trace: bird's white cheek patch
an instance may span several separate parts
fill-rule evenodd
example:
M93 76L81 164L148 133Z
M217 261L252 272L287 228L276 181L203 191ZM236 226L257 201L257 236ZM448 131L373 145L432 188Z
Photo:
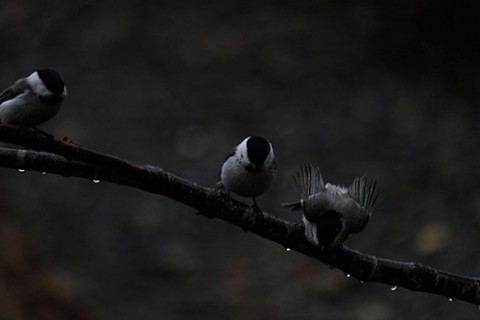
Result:
M51 94L52 93L48 90L39 77L37 72L33 72L30 76L27 77L27 81L30 85L33 91L37 94L41 96L47 96Z

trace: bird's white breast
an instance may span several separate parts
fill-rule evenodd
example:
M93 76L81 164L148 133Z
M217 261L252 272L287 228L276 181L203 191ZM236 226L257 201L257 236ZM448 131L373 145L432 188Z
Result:
M223 164L221 172L221 180L226 189L244 197L257 197L266 191L270 186L275 176L274 168L263 167L257 172L251 172L246 169L239 157L231 156Z

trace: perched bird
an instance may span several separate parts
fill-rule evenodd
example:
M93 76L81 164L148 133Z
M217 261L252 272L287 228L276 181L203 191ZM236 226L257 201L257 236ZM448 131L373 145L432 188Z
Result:
M302 219L305 226L305 236L312 245L332 249L341 245L351 233L359 233L364 229L373 211L378 195L375 179L370 179L365 175L356 178L350 187L346 188L324 182L319 168L305 163L295 177L296 186L301 194L300 202L285 203L281 205L294 210L304 210Z
M259 209L257 204L255 198L264 193L271 185L276 175L277 171L275 159L272 145L267 139L257 136L251 136L246 138L234 148L232 152L225 160L220 173L221 185L229 192L233 192L243 197L251 197L253 200L254 208Z
M26 78L22 78L18 80L10 87L0 93L0 124L10 124L25 127L34 127L48 120L58 113L63 100L67 94L66 86L63 77L55 71L47 69L42 69L34 72Z

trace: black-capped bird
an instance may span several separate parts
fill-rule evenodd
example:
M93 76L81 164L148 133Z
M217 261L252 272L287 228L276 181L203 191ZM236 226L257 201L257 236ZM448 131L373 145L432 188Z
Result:
M34 127L45 122L57 114L63 101L67 94L66 86L63 77L55 71L48 69L42 69L34 72L26 78L22 78L18 80L10 87L0 93L0 124L9 124L24 127Z
M255 209L259 209L257 204L255 198L267 191L271 185L276 176L277 170L272 144L265 138L257 136L249 136L234 148L232 152L225 160L220 172L221 184L228 192L233 192L243 197L252 197Z

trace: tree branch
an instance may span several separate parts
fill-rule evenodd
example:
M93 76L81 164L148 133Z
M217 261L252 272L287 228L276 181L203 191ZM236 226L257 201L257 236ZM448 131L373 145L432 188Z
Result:
M400 286L411 290L431 293L480 305L480 279L451 274L415 262L400 262L364 254L344 246L331 251L323 251L310 245L305 239L303 226L283 220L267 213L259 213L248 206L231 198L215 189L205 187L174 175L154 166L146 165L137 165L117 157L90 150L69 142L55 140L30 129L19 129L11 127L0 127L0 140L43 152L5 148L0 148L0 167L30 170L53 173L69 177L74 176L92 180L96 179L127 186L165 196L198 210L198 214L213 218L218 218L233 224L262 237L321 261L342 271L364 282L378 282L393 286Z

